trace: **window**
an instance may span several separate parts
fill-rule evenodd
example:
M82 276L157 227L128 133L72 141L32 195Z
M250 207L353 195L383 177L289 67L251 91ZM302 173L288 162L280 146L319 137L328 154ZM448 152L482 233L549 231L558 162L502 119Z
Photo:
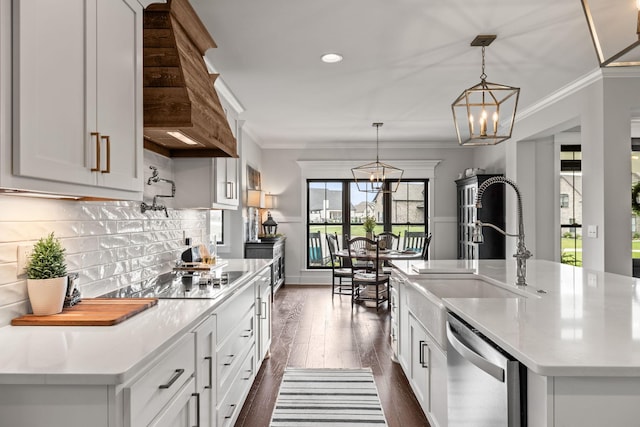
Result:
M568 264L582 266L582 184L581 161L581 145L562 145L560 156L560 194L561 252L561 262Z
M214 240L218 246L224 244L224 221L223 210L210 210L210 239L213 244Z
M336 233L339 235L343 235L344 203L344 185L342 181L308 181L307 188L308 214L308 225L307 266L320 267L327 265L329 261L329 255L324 236L328 233Z
M399 235L407 231L427 232L427 180L403 180L396 193L370 193L360 192L353 180L310 180L307 183L307 267L312 268L330 268L330 258L326 242L326 233L337 234L342 245L350 237L365 236L363 225L364 219L368 216L374 217L377 223L374 233L389 231Z

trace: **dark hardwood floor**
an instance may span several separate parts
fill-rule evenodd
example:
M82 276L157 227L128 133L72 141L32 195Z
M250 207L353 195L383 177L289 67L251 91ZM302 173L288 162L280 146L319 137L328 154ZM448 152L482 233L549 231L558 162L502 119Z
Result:
M414 396L400 366L392 361L389 340L390 319L386 304L378 311L358 305L352 309L350 297L337 295L332 298L330 288L286 285L277 292L273 306L271 357L264 361L237 421L235 427L268 427L285 367L303 367L352 368L371 367L387 421L388 427L417 427L429 425Z

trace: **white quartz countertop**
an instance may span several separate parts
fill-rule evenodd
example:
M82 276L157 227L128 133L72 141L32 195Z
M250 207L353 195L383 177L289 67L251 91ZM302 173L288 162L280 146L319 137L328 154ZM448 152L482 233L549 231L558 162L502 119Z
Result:
M195 326L216 308L250 282L251 277L269 264L272 260L230 260L225 268L247 270L247 275L229 285L224 294L214 300L200 299L183 299L159 300L158 304L114 326L7 326L0 328L0 384L120 384L125 382L142 367L163 352L178 338Z
M479 261L436 260L393 263L410 279L429 279L429 273L419 274L415 270L427 271L430 264L436 276L456 278L456 274L471 274L507 289L511 288L526 296L507 298L446 298L442 300L447 309L457 314L533 371L545 376L640 376L640 281L630 277L615 274L599 272L543 260L528 260L527 265L527 287L517 288L515 284L515 260L495 260ZM469 266L473 266L473 273L468 272Z

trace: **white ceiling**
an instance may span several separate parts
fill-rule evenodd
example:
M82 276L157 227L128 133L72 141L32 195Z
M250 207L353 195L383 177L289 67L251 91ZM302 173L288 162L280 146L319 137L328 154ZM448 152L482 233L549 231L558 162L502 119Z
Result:
M207 52L207 58L244 108L245 130L264 148L310 144L376 141L372 122L385 122L380 131L380 141L457 143L450 105L462 90L479 83L481 71L481 48L469 46L477 34L497 34L497 39L486 51L487 81L521 87L519 111L597 68L598 63L581 4L579 0L196 0L190 0L219 47ZM345 60L337 64L324 64L319 57L326 52L339 52ZM636 0L600 0L608 9L631 2L632 13ZM632 27L629 31L635 38L635 16L633 12L629 22L617 20L616 28Z

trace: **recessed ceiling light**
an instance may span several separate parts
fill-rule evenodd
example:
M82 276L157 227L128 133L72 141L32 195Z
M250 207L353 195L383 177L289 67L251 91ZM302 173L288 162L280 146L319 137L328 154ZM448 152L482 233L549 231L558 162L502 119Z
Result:
M343 56L339 54L335 53L329 53L322 55L321 60L326 63L335 63L340 62L343 60Z

